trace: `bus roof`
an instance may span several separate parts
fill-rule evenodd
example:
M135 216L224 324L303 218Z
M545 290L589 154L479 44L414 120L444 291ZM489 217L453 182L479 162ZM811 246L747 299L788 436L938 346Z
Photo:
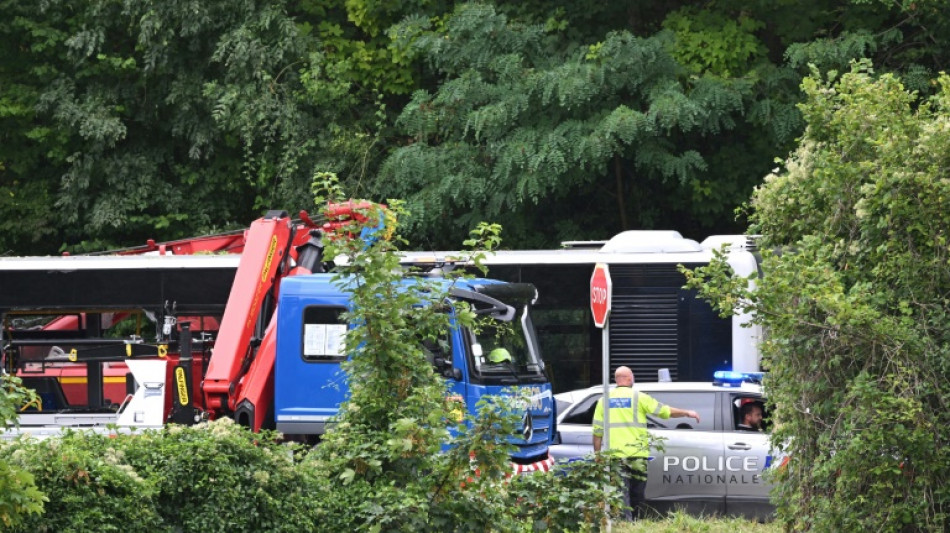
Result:
M712 236L699 243L695 240L683 238L677 231L657 231L635 230L621 233L608 241L569 241L563 248L540 250L504 250L487 253L484 260L487 265L577 265L601 263L614 264L647 263L671 263L675 264L708 263L713 257L713 251L725 245L729 252L752 252L755 246L745 235L722 235ZM407 252L403 254L405 263L437 262L454 260L464 262L470 257L469 253L456 251L429 251L425 252Z

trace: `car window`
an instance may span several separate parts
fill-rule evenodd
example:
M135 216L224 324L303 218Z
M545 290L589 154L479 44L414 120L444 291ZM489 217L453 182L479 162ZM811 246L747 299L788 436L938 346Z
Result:
M695 410L700 417L700 423L691 418L674 418L666 419L650 416L648 426L657 429L713 431L715 426L716 392L671 391L652 392L648 394L663 404L685 410Z
M736 431L756 431L769 432L771 426L771 422L768 411L762 398L757 395L737 395L731 395L730 401L732 408L733 423L726 426ZM762 414L759 428L748 429L740 425L743 421L744 413L748 410L759 410Z
M597 403L603 394L595 394L585 398L576 404L570 412L565 417L561 423L564 424L578 424L591 425L593 420L593 416Z
M694 419L686 418L676 418L664 419L648 415L647 427L653 429L673 429L686 430L691 429L709 431L714 430L715 392L657 392L648 394L662 403L687 410L695 410L700 416L701 421L698 425ZM565 416L561 423L591 425L593 420L593 415L601 394L593 394L576 403Z
M570 408L572 404L572 402L560 399L556 399L556 405L557 413L562 413L566 412L566 410Z
M343 318L346 309L342 307L322 306L307 306L304 311L302 318L303 324L301 355L304 361L321 363L332 362L338 362L345 358L345 339L348 327Z

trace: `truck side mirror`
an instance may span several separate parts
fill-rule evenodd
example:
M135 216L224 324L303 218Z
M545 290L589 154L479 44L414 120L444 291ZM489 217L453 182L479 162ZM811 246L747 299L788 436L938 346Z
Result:
M437 372L441 373L444 377L452 379L459 380L462 378L462 374L460 370L452 366L451 360L447 360L446 358L438 356L433 359L433 365Z

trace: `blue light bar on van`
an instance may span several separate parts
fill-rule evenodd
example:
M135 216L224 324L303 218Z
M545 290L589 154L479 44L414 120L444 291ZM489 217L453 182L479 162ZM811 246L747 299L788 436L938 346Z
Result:
M723 371L716 371L714 374L714 384L724 386L739 387L743 382L754 383L761 383L765 372L745 372Z

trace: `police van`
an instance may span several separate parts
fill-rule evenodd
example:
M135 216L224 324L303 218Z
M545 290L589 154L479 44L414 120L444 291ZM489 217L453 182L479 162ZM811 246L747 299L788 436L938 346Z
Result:
M701 416L699 424L694 419L648 417L648 431L663 444L650 450L646 498L650 506L659 511L682 509L693 514L738 515L767 520L775 510L769 499L770 484L765 473L783 464L783 457L774 455L769 438L770 421L759 374L743 374L732 372L717 372L714 380L706 382L668 382L636 383L633 387L670 406L695 411ZM581 458L593 453L591 425L595 408L603 393L603 385L555 394L559 416L557 421L562 444L551 446L550 454L561 461ZM754 407L762 410L762 425L756 430L741 429L741 414Z

